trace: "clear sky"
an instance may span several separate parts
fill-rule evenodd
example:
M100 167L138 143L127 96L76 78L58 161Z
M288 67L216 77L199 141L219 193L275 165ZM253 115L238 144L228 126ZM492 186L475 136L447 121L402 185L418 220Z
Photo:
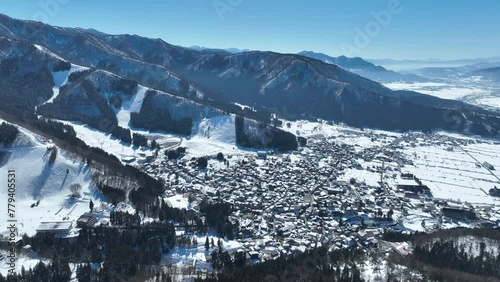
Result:
M500 1L496 0L329 0L145 0L139 1L117 0L0 0L0 12L15 18L40 20L58 26L93 28L107 33L118 34L126 33L162 39L172 44L187 46L197 45L218 48L234 47L243 49L268 50L285 53L294 53L304 50L311 50L335 56L341 55L358 56L366 58L419 59L437 58L450 59L500 56Z

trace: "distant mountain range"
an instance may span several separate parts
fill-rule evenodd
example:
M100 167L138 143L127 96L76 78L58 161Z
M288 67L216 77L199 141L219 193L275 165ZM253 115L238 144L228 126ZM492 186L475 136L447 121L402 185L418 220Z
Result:
M432 80L417 75L409 74L402 74L394 71L388 70L381 66L378 66L359 57L350 58L344 56L332 57L322 53L317 53L310 51L303 51L298 54L300 55L320 60L326 63L335 64L354 73L358 74L362 76L381 83L402 82L410 83L415 82L428 82Z
M56 27L38 22L17 20L0 14L0 71L1 75L0 96L3 110L12 110L16 107L23 112L34 110L53 117L95 123L106 117L112 121L122 102L135 97L137 84L148 89L141 109L131 116L131 123L152 130L174 131L184 134L193 130L193 123L205 117L213 117L231 113L245 119L236 119L237 140L256 138L259 146L274 146L277 139L285 143L289 141L288 137L273 129L268 124L280 125L271 116L289 119L309 118L331 120L361 127L372 127L390 130L425 130L442 129L497 137L500 126L500 115L458 101L446 100L410 91L393 91L376 82L348 70L370 66L360 59L340 58L337 62L344 67L301 55L254 51L233 54L227 51L197 50L171 45L159 39L151 39L133 35L110 35L92 30ZM53 98L54 72L71 69L75 65L86 67L86 71L72 77L73 82L62 88L58 96ZM375 66L373 71L383 74L391 72ZM252 105L252 109L236 105Z
M189 49L197 51L216 51L214 52L221 51L225 51L233 54L247 52L251 51L250 49L246 49L230 48L218 49L220 48L212 48L197 46L190 46Z
M399 71L409 71L413 73L413 70L425 68L443 68L460 67L468 65L474 65L482 63L496 63L500 62L500 57L488 57L486 58L465 59L449 60L432 59L422 60L405 60L383 59L365 59L368 61L377 65L381 65L387 68Z
M496 68L500 67L500 62L481 62L481 63L452 67L428 67L414 70L413 72L420 75L432 78L457 78L462 77L481 76L490 77L490 74L494 73Z
M500 67L495 67L491 68L488 68L474 71L467 73L467 76L481 76L482 79L484 79L500 83Z

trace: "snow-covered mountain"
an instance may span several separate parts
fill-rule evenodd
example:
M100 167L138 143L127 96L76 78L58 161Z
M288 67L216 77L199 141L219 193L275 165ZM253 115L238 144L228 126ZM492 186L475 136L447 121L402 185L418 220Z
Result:
M404 60L386 59L370 59L366 58L365 60L370 62L374 64L383 66L386 68L395 70L400 71L410 71L413 73L414 70L431 67L434 68L448 68L459 67L469 65L497 63L500 62L500 57L487 57L485 58L459 59L453 60L431 59L408 59Z
M196 101L177 95L141 85L136 82L105 70L74 65L46 48L15 39L3 39L6 41L2 69L15 79L3 80L4 89L15 89L4 93L6 111L10 110L9 104L13 104L28 113L36 110L37 114L56 119L73 121L85 123L99 130L110 133L118 137L122 135L123 130L131 128L141 128L153 131L162 131L194 137L199 133L195 131L203 121L214 119L223 119L230 116L233 121L235 115L202 102L203 94L189 85L185 86ZM25 98L33 98L25 102L9 97L17 92L16 88L24 87L26 83L34 84L28 89L23 88ZM270 145L272 140L266 140L262 136L261 141L254 144L246 143L250 147L264 147ZM12 68L21 70L30 76L17 77L10 71ZM229 128L221 130L236 132L235 122L223 124ZM264 136L269 126L264 125L259 127L262 132L256 135ZM39 77L43 73L43 78L36 79L35 71ZM231 145L236 146L236 141L233 137ZM17 48L17 52L10 51Z
M500 67L500 62L482 62L478 63L457 66L439 67L430 67L422 68L414 70L414 74L415 73L433 78L445 79L476 76L482 74L474 74L474 72L483 70L492 69Z
M233 54L238 53L248 52L252 50L248 49L244 49L232 48L226 48L222 49L205 47L199 46L191 46L187 48L192 50L199 51L213 51L211 52L223 51L228 52Z
M39 104L30 103L45 115L51 113L73 115L73 119L91 123L106 118L117 124L116 114L121 111L119 104L130 100L138 92L120 89L120 85L141 86L152 90L145 93L144 103L138 113L131 114L130 122L139 121L139 126L154 130L178 131L179 127L190 125L189 132L196 126L195 121L205 117L200 113L208 113L208 119L216 113L231 113L265 123L270 123L273 113L282 118L319 118L338 121L357 126L366 126L394 130L421 130L446 129L485 135L497 135L500 124L500 118L497 114L459 102L441 99L408 91L393 91L377 83L337 66L314 59L298 55L256 51L233 54L207 51L196 51L172 45L158 39L150 39L132 35L111 35L82 29L53 27L42 23L17 20L0 15L0 36L6 41L28 42L50 52L70 64L86 67L90 69L77 79L79 83L73 83L61 88L59 95L50 103L37 107L54 96L55 83L47 84L43 91L37 91ZM32 53L20 56L4 55L15 59L12 64L22 63L22 69L26 68ZM11 88L27 81L21 76L15 76L6 69L12 78L3 84ZM54 67L43 63L37 65L42 71L36 73L54 77L48 70ZM450 112L463 120L458 128L455 119L449 119ZM254 105L252 109L242 108L235 104ZM112 78L119 83L107 82L104 76ZM4 54L9 54L11 47L5 47ZM37 56L42 51L35 47ZM76 105L70 105L76 99Z
M332 57L322 53L318 53L310 51L303 51L298 54L300 55L320 60L326 63L337 65L359 75L381 83L404 82L408 83L421 82L428 82L432 80L417 75L409 74L402 74L371 63L359 57L350 58L345 56Z
M470 77L480 77L483 79L495 82L500 82L500 67L493 67L491 68L487 68L474 71L465 74L465 76Z

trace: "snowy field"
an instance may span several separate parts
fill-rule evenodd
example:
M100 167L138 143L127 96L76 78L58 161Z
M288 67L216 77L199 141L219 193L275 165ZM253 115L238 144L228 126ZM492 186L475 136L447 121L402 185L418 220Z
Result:
M407 165L401 168L401 172L413 173L421 179L425 185L429 186L434 197L444 199L449 199L478 204L500 205L499 199L489 196L488 190L495 186L500 187L500 173L496 171L489 171L479 164L487 162L500 169L500 160L497 156L500 149L500 143L490 140L465 136L443 132L439 132L443 139L454 138L465 140L479 141L461 147L449 145L444 142L419 138L398 144L402 147L396 151L413 161L413 165ZM361 130L335 124L331 125L325 123L299 121L290 123L289 131L299 135L311 138L326 138L340 144L353 144L357 152L366 149L377 151L404 136L404 134L377 130ZM381 162L366 163L362 160L357 161L364 168L361 170L353 168L347 169L339 179L347 182L351 177L368 185L377 186L380 179L380 173L367 171L366 168L371 167L381 166ZM397 184L395 179L385 178L386 182L394 188ZM393 162L384 165L394 168L398 168L397 164ZM451 146L454 151L449 151Z
M431 82L429 83L399 83L401 82L384 84L387 87L394 90L409 90L434 96L445 99L450 99L463 101L475 105L494 110L500 110L500 93L499 86L491 82L482 80L479 78L468 79L456 79L440 83Z
M123 156L133 156L137 157L140 152L144 153L149 150L142 148L138 148L131 145L125 143L118 139L111 136L111 134L108 134L84 124L77 122L73 122L57 120L62 123L73 126L78 138L85 141L86 144L92 147L100 148L107 152L116 156L119 158Z
M437 146L409 148L404 152L413 156L414 162L414 166L405 167L404 170L418 175L421 180L427 184L432 191L433 195L438 198L458 200L471 203L482 203L493 204L498 202L488 195L488 190L492 188L499 180L491 174L483 167L477 167L475 161L467 154L458 148L457 151L449 152L445 148ZM479 159L493 163L498 163L498 160L485 154L480 154L477 148L470 148L466 147L465 150L470 152L474 156ZM498 150L498 145L480 145L487 153Z

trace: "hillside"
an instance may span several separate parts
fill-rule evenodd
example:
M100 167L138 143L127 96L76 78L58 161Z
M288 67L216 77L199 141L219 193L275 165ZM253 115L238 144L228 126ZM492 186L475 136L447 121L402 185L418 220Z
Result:
M7 112L26 115L38 114L50 118L84 123L124 141L130 143L131 135L130 129L144 129L153 132L165 132L190 138L196 136L196 129L203 120L214 118L219 119L230 114L226 111L215 108L200 101L195 101L173 94L143 86L134 81L100 69L84 67L72 64L45 48L11 39L5 39L6 50L17 49L16 52L3 52L4 58L0 64L0 68L5 74L1 83L5 91L0 96L3 101L2 109ZM281 148L277 142L271 144L271 140L264 140L260 137L261 141L247 142L243 146L260 148L270 146L277 149ZM255 134L262 136L269 126L262 124ZM234 123L224 123L227 131L235 132L236 128ZM11 96L17 92L28 99L15 99ZM233 139L229 146L240 145ZM27 74L17 73L12 70L21 70ZM283 149L292 149L297 145L293 145ZM288 138L294 139L293 135L289 134ZM251 123L256 121L246 120Z
M7 184L7 170L15 169L17 188L15 195L16 205L16 218L18 222L18 231L19 237L23 234L34 235L40 223L44 221L60 221L65 220L74 221L82 214L89 211L89 203L91 199L97 206L102 202L105 204L102 194L93 183L93 177L90 168L82 162L80 158L52 144L49 140L18 126L19 133L11 146L0 146L0 181ZM79 198L71 198L72 192L69 187L74 184L81 186ZM7 222L6 213L2 213L0 220L0 230L7 230ZM7 189L1 189L0 194L1 199L7 199ZM0 119L0 123L5 122Z
M40 23L16 20L0 15L0 33L6 43L16 40L41 46L70 63L122 78L160 93L149 98L156 107L156 101L163 106L152 111L169 121L172 117L170 110L163 112L164 92L189 102L218 111L231 113L265 123L270 123L272 114L289 119L307 118L311 119L320 118L362 127L371 127L392 130L427 130L442 129L482 135L496 136L500 127L500 118L497 114L456 101L446 100L409 91L393 91L377 83L334 65L297 55L255 51L235 54L193 50L171 45L161 40L129 35L109 35L91 30L54 27ZM94 74L82 79L81 87L67 88L67 95L79 96L78 104L64 113L79 119L84 107L88 113L87 122L93 123L106 117L116 124L111 107L97 106L96 101L108 95L99 92L107 87L90 90ZM184 134L188 133L189 119L197 119L196 115L182 120L175 120L166 128L156 128ZM146 116L139 113L130 117L134 126L134 116L143 122L135 125L144 127L144 123L150 124L155 115ZM32 100L45 101L54 95L52 90L54 83L47 83L48 90L42 91L42 96ZM68 104L59 94L53 104ZM256 105L249 111L234 104ZM44 114L55 112L46 104ZM5 57L20 57L5 51ZM23 83L17 76L15 85ZM7 46L3 49L11 50L16 48ZM455 123L456 119L460 119L460 127ZM36 72L44 75L49 76L48 72Z

